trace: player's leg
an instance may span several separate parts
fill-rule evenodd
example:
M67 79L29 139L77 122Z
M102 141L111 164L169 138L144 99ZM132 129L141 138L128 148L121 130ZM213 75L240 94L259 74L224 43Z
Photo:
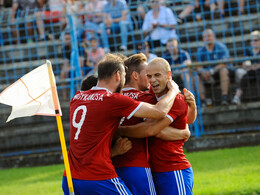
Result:
M193 171L191 166L190 168L186 169L180 171L180 177L182 177L184 182L185 187L186 195L191 195L194 193L192 192L193 186Z
M118 177L106 180L83 180L73 179L73 183L74 191L75 195L81 195L85 194L92 195L101 194L118 195L130 195L132 194L123 181ZM64 194L65 195L69 195L68 185L67 182L67 178L63 176L62 186Z
M192 195L193 181L193 172L191 166L190 168L183 170L173 171L169 172L153 173L153 176L156 189L158 195L165 195L163 194L172 195L181 195L185 194L188 195Z
M136 167L125 167L121 168L117 168L116 171L119 177L124 181L126 185L131 191L134 195L156 195L156 193L153 181L152 174L150 168Z

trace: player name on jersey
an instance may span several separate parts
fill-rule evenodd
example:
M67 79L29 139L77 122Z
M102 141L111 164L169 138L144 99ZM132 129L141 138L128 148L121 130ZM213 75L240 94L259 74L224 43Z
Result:
M91 94L83 94L81 93L76 95L73 97L73 100L78 100L87 101L92 100L99 101L103 101L103 96L105 95L97 93Z
M123 96L124 95L136 100L138 99L138 96L140 92L139 93L135 92L123 92Z

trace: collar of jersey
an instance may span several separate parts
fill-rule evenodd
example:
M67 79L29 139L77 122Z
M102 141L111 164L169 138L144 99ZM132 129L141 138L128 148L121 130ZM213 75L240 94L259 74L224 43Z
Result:
M91 90L106 90L108 92L113 93L111 91L106 88L98 87L92 87Z
M166 96L166 94L160 97L157 97L155 94L155 96L157 100L158 101L159 101L164 97Z
M136 90L135 88L127 87L129 88L124 88L122 89L123 91Z

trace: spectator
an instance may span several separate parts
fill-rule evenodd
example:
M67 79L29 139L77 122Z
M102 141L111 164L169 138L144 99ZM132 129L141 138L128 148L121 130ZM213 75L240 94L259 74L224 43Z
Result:
M65 28L66 26L66 18L62 16L66 11L66 6L65 8L66 3L65 0L49 0L47 4L48 9L43 11L38 11L36 14L36 21L38 28L40 36L38 40L38 41L42 41L47 39L51 39L52 37L46 35L45 32L44 26L44 22L49 23L55 23L60 22L61 24L61 28L62 32Z
M158 40L161 44L165 45L169 38L177 38L177 36L175 28L176 22L177 24L176 19L171 9L164 6L161 6L158 0L152 0L150 1L152 9L146 14L142 28L143 33L146 38L146 40L151 40L156 43Z
M84 34L85 28L83 22L84 5L82 1L80 0L65 0L67 1L66 6L66 14L71 15L72 15L73 24L74 24L76 31L77 38L80 43L82 42L84 38ZM60 37L63 41L64 37L64 35L65 31L69 30L70 30L71 27L70 26L66 26L66 30L62 32Z
M14 39L15 39L16 43L17 43L21 40L18 40L18 33L16 27L17 25L18 27L20 23L27 21L25 25L26 25L25 29L27 29L28 33L28 37L25 38L29 44L30 43L33 42L33 25L32 21L34 18L35 12L41 9L44 5L45 4L45 0L13 0L12 11L11 20L12 26L11 26Z
M196 13L196 9L197 10L203 11L208 8L209 10L210 4L210 0L194 0L188 5L187 5L179 15L177 19L177 20L179 24L183 23L184 19L191 14L194 9ZM201 15L199 14L196 15L196 20L201 20ZM203 7L203 10L201 10L201 7Z
M180 65L187 66L191 64L191 60L189 55L187 51L184 50L179 47L178 40L172 38L167 41L167 51L164 55L164 59L166 59L170 65ZM176 77L180 76L182 80L188 86L184 86L187 87L190 91L190 84L189 86L190 80L189 68L183 68L181 69L174 69L173 71L174 79L175 81ZM177 80L176 81L178 85L179 84Z
M211 29L207 29L203 31L203 41L205 45L205 46L199 49L198 52L198 61L200 62L207 61L224 60L229 58L229 52L226 46L220 42L216 41L215 33ZM203 82L204 81L208 81L220 78L221 93L222 95L222 100L221 104L224 105L228 105L228 100L229 80L229 70L226 64L221 63L216 65L210 66L198 67L198 71ZM203 105L204 103L205 105L205 99L206 97L204 85L201 83L199 87L200 89L200 97Z
M244 9L245 1L247 0L238 0L239 8L239 12L240 14L244 14Z
M86 36L88 39L92 37L92 36L96 36L101 33L100 26L103 20L103 8L106 3L106 1L102 0L99 1L95 0L89 0L87 4L86 4L84 8L86 19L85 23L86 33L87 33Z
M103 45L106 53L110 51L108 40L108 34L111 34L111 29L113 34L119 31L120 29L121 37L121 45L118 49L125 51L127 48L128 30L131 30L131 22L130 17L128 13L128 8L125 2L122 2L122 0L108 0L107 4L105 4L104 9L104 23L101 24L101 36Z
M149 5L149 0L140 0L136 10L137 11L138 23L140 26L141 27L143 23L146 13L147 11L148 13ZM158 2L162 5L160 6L165 6L166 4L164 0L159 0Z
M0 8L1 10L4 6L4 0L0 0Z
M90 48L87 54L87 66L91 67L92 69L92 71L88 73L95 74L96 74L97 70L97 67L98 63L100 60L105 54L104 50L102 49L104 48L99 47L98 44L98 38L96 37L92 37L90 40Z
M225 4L225 0L210 0L210 8L211 14L212 12L213 14L218 7L219 12L221 17L224 17L225 15L224 8Z
M248 84L257 83L257 85L260 85L260 60L258 59L259 60L255 60L247 61L243 62L243 69L241 68L237 69L236 72L236 79L239 85L235 95L232 101L233 104L241 105L241 97L243 93L243 90L247 88ZM260 31L253 31L251 34L251 48L247 49L246 52L246 56L251 57L256 56L260 56Z
M203 12L201 13L204 14L203 11L210 9L210 11L212 14L213 17L214 15L214 13L217 8L218 7L221 16L223 16L225 15L224 8L224 0L193 0L179 15L177 20L179 24L183 23L184 19L189 15L191 14L194 9L197 14L196 15L196 20L200 21L201 19L201 14L197 13L199 12Z
M157 57L157 55L152 53L150 53L150 47L149 42L145 42L143 43L137 44L137 47L136 45L137 52L141 52L141 53L145 54L146 58L147 58L147 62L149 62L153 59Z
M65 32L63 43L64 43L63 50L64 59L64 63L62 67L62 69L60 73L60 79L66 79L71 77L71 63L73 59L71 59L72 48L71 43L71 36L69 32ZM62 91L63 99L66 100L68 99L68 92L65 88L66 84L64 82L63 87L64 87ZM81 70L84 66L84 56L80 56L79 60L80 64L80 65ZM82 54L81 51L80 54Z

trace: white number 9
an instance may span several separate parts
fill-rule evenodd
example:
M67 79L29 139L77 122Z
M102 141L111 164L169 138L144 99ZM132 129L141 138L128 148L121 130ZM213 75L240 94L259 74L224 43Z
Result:
M85 119L87 110L86 106L82 105L83 106L79 106L75 111L74 110L73 117L72 121L73 127L77 128L77 131L74 138L76 140L78 140L78 137L81 130L81 128ZM76 119L77 114L79 110L82 110L83 111L80 119L79 123L76 123L75 119Z

